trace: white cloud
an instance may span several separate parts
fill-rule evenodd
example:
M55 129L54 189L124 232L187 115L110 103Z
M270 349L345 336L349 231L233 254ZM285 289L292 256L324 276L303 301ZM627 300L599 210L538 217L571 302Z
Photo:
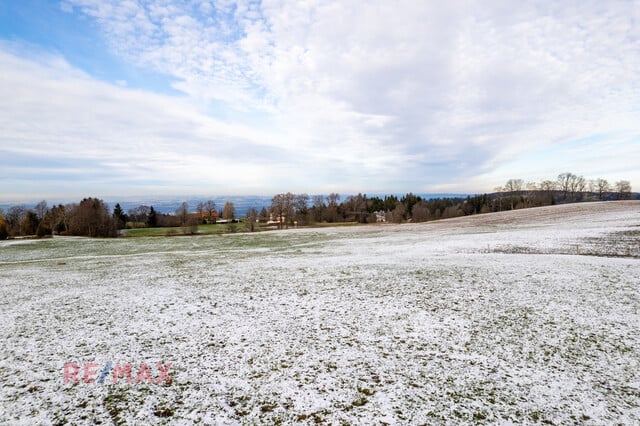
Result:
M640 1L567 1L563 2L457 1L452 2L376 1L363 3L326 1L294 2L281 0L213 2L66 0L66 10L79 11L97 21L114 53L134 64L173 76L184 98L175 99L101 85L54 57L41 67L25 62L19 66L33 68L23 77L40 79L40 89L54 93L39 111L23 108L66 137L98 137L102 148L125 142L133 153L152 150L167 163L179 150L174 146L188 140L186 148L202 155L182 157L175 178L191 164L203 177L209 164L224 154L221 164L236 181L259 182L255 187L260 192L284 188L283 175L309 192L318 187L368 191L489 190L510 177L537 178L543 170L556 174L569 169L595 175L622 175L640 184L640 172L626 166L599 163L591 151L570 149L575 141L595 135L607 135L590 147L606 151L608 161L625 154L632 164L640 164L636 145L640 136L637 120L640 88ZM69 109L82 118L82 124L65 131L72 122L59 116ZM258 146L255 157L221 143L230 138L236 146ZM226 122L204 114L212 105L225 111ZM83 109L97 98L102 121L96 122L95 109ZM43 77L46 67L69 71ZM544 151L569 158L544 159ZM50 81L68 79L57 86ZM550 163L563 169L551 171ZM244 169L248 157L252 167Z

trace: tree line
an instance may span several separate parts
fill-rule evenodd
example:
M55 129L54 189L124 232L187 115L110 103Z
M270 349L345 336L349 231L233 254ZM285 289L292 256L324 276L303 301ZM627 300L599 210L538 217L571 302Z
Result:
M426 199L412 193L399 197L395 195L371 196L364 194L351 195L343 199L336 193L325 195L294 194L290 192L273 195L270 206L264 206L260 209L250 208L243 219L246 230L252 232L260 228L273 227L284 229L294 226L306 226L318 223L335 223L346 222L369 223L389 222L393 223L420 222L469 215L565 203L588 201L625 200L635 197L629 181L621 180L612 184L601 178L589 180L568 172L558 175L557 179L526 183L521 179L510 179L502 186L496 187L494 193L463 197ZM220 222L233 223L238 221L234 204L227 201L218 212L215 201L210 200L199 203L193 212L184 201L173 214L160 213L151 206L141 205L125 212L118 202L111 212L104 200L89 197L77 203L53 205L50 209L45 200L28 210L24 205L12 206L5 212L0 209L0 239L22 236L44 237L54 235L64 235L98 237L116 237L121 229L141 227L182 227L185 233L194 233L198 225ZM229 230L236 231L235 226L230 226Z
M235 206L227 201L219 213L216 209L216 204L211 200L197 205L195 213L190 211L187 203L183 202L173 214L160 213L152 206L141 205L125 212L118 202L112 212L102 199L88 197L78 203L60 204L49 207L46 201L39 202L35 207L30 209L23 205L12 206L5 212L0 208L0 241L9 238L30 236L43 237L58 235L98 237L116 237L121 229L147 227L182 227L191 234L198 225L204 223L216 223L219 217L227 221L235 219Z
M332 192L329 196L285 193L274 196L269 210L263 209L259 216L259 221L269 221L281 229L297 225L306 225L322 222L330 223L347 222L370 223L389 222L393 223L418 222L476 214L487 213L565 203L588 201L623 200L634 198L630 182L623 180L610 184L605 178L589 179L567 172L559 175L556 179L525 183L523 179L509 179L504 186L495 187L495 193L463 197L425 199L412 193L399 197L395 195L371 196L360 194L349 196L342 200L339 194Z
M10 207L6 213L0 211L0 239L18 236L34 236L43 237L55 234L65 235L97 237L113 237L117 235L116 223L108 207L102 200L95 198L86 198L78 203L64 205L60 204L49 208L46 201L41 201L32 209L27 209L23 204Z

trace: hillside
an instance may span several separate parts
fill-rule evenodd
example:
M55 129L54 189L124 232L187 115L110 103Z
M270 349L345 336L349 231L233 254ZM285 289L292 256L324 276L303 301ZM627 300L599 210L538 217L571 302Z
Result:
M15 424L82 422L94 417L106 423L207 424L303 423L337 424L505 423L640 423L640 335L640 201L564 205L473 216L416 224L311 229L183 238L89 239L64 237L42 240L0 242L0 361L0 422ZM64 363L83 365L93 362L98 373L110 365L134 365L133 383L113 383L110 369L101 383L63 383ZM153 378L161 376L156 364L170 365L171 383L134 383L142 363L150 365Z

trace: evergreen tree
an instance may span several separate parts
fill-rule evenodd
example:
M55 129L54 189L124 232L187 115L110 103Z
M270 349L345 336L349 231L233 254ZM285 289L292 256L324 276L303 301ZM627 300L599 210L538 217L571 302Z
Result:
M127 216L122 209L119 203L117 203L114 208L113 215L114 219L116 220L116 224L118 229L123 229L128 221L128 217Z
M33 211L29 210L26 214L20 225L21 229L23 235L35 235L40 221L37 216L37 214Z
M153 206L151 206L147 218L147 226L152 227L156 227L157 225L157 214Z
M269 219L269 214L266 208L267 207L262 207L262 208L259 214L259 220L262 222L266 223Z

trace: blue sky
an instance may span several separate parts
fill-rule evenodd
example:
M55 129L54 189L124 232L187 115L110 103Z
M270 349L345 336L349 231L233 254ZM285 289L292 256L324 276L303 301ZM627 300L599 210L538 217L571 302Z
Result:
M60 0L0 2L0 201L121 196L219 194L271 194L283 191L318 193L487 192L515 177L534 183L569 171L589 179L629 180L637 191L640 177L640 1L507 2L500 0L437 2L396 1L337 2L161 0L157 1Z

